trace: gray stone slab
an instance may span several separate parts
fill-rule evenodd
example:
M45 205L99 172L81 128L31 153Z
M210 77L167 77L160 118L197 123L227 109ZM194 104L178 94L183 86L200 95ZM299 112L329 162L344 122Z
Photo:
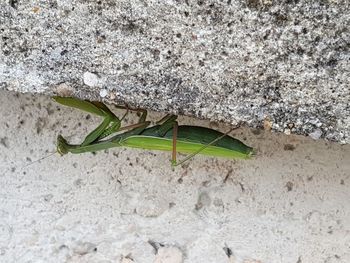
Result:
M253 0L239 1L192 1L188 0L168 1L82 1L8 1L0 0L0 87L23 92L70 95L88 99L101 99L117 103L125 102L131 105L159 111L165 111L232 123L242 121L253 127L264 127L283 132L309 135L314 138L325 138L343 143L350 143L350 93L349 89L350 69L350 9L348 0L290 1Z

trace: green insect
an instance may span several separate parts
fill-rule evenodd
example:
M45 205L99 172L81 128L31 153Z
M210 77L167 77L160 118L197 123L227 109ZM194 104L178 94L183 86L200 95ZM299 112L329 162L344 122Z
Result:
M143 110L134 110L142 113L137 124L121 127L121 123L128 112L128 107L116 106L127 110L121 120L102 103L63 97L54 97L55 101L66 106L72 107L103 117L102 123L95 129L87 135L83 142L79 145L74 145L70 144L59 134L57 141L57 152L63 155L69 153L77 154L87 152L93 152L115 147L126 147L139 148L153 150L172 151L172 165L177 166L188 160L197 154L229 158L249 159L253 153L253 149L235 138L228 136L228 132L224 133L204 127L183 125L179 126L176 120L178 116L172 115L167 115L155 125L150 127L150 122L146 121L147 111ZM176 153L178 152L190 154L185 158L177 163L176 159Z

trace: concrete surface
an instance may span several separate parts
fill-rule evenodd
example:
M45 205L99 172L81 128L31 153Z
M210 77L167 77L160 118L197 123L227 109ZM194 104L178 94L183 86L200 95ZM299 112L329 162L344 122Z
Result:
M31 163L55 150L55 138L60 132L72 141L78 141L99 121L72 109L61 107L50 101L48 97L17 94L1 90L0 95L0 213L0 262L103 262L210 263L350 263L350 145L343 145L292 135L274 134L266 131L243 128L235 132L235 136L257 149L257 157L247 161L236 161L198 156L190 162L174 170L170 168L170 153L118 148L94 154L52 156L39 162ZM181 117L180 122L227 130L226 126ZM160 118L160 114L152 112L149 117L155 121ZM132 122L136 116L130 116L127 121Z
M0 0L0 87L23 92L55 93L127 103L158 111L169 111L218 121L223 120L232 124L243 121L254 127L262 127L264 121L276 131L308 135L315 139L323 138L344 143L350 143L350 91L349 87L350 71L350 2L346 0L286 0L282 1L262 0L213 0L209 1L175 0L160 1L128 0L110 0L96 1L74 0L32 1Z

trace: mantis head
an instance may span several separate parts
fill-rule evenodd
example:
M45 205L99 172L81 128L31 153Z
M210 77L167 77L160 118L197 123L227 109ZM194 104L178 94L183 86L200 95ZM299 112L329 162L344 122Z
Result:
M68 144L66 140L60 135L57 138L57 144L56 148L58 153L62 156L68 153Z

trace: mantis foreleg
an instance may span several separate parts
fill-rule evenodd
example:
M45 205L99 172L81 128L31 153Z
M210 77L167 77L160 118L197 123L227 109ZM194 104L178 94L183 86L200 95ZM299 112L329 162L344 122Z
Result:
M127 109L127 111L121 119L115 116L103 103L82 101L71 98L59 98L55 100L67 106L71 106L104 117L103 121L96 129L89 133L82 144L78 145L74 145L68 144L66 140L61 136L58 137L57 142L57 151L62 155L69 152L74 153L79 153L95 151L120 146L120 142L124 137L140 134L150 123L149 121L145 121L147 116L147 111L142 109L137 109L136 112L142 112L138 123L120 128L121 122L125 117L129 110L129 107L118 106L118 108ZM131 130L113 137L108 140L101 140L115 132L132 129Z
M136 134L140 133L141 131L147 127L150 123L151 122L146 122L147 115L147 111L143 109L132 109L132 111L140 112L142 113L137 123L135 124L130 125L122 127L112 127L105 130L104 133L102 133L98 139L99 140L104 138L110 135L115 132L119 132L120 131L133 129L138 128L143 128L136 131L137 130L132 131ZM127 111L120 120L120 122L125 118L128 113L130 108L128 107L120 106L116 106L117 108L122 109L127 109Z
M125 130L135 128L141 128L137 130L139 131L134 131L135 133L140 132L145 128L145 122L147 115L147 111L140 109L136 109L137 112L142 112L142 116L138 119L140 124L128 126L121 128L121 122L127 114L130 109L126 106L115 106L118 108L127 110L123 117L120 119L112 112L109 109L106 105L101 102L96 102L98 101L91 102L74 98L53 97L55 101L63 105L72 107L94 114L99 116L104 117L103 122L95 129L88 134L80 146L86 146L90 144L101 140L112 134L121 130Z
M121 125L121 120L113 113L109 110L107 106L100 102L91 102L74 98L56 97L52 97L55 101L63 105L76 108L96 115L100 116L104 118L103 122L95 129L87 135L81 145L84 146L88 145L97 140L98 140L101 135L105 137L119 129Z

